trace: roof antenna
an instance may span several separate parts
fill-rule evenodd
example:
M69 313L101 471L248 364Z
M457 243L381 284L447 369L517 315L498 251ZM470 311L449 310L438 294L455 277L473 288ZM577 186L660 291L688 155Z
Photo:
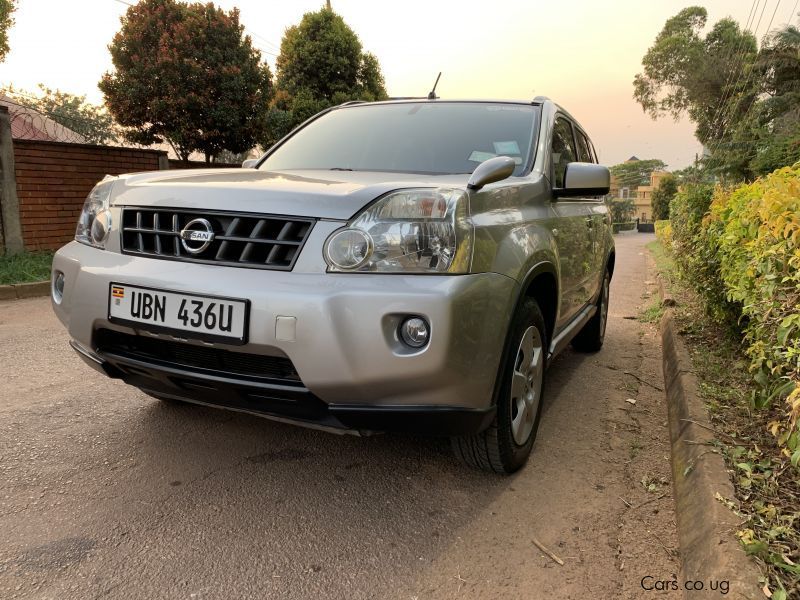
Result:
M432 90L429 93L427 97L428 100L433 100L437 99L437 97L435 91L442 73L440 72L439 72Z

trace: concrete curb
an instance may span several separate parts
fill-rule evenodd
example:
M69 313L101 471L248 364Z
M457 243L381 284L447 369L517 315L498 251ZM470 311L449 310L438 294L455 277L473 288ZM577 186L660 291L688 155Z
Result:
M705 591L685 591L686 598L709 598L709 582L729 581L730 598L763 600L764 596L758 585L760 574L756 564L745 555L734 535L735 531L740 528L740 520L731 510L716 498L734 499L734 491L722 457L709 444L714 438L704 404L699 395L697 381L692 369L690 357L677 332L672 311L667 309L660 323L663 353L663 370L667 403L677 527L681 556L681 587L685 590L688 582L705 582Z
M50 281L41 281L39 282L25 283L6 285L0 285L0 300L11 300L46 296L50 294Z

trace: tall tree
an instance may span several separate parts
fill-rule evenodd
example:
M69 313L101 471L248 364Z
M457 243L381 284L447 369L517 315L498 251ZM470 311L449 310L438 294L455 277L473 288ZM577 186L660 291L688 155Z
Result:
M111 115L102 107L87 102L85 94L81 96L48 88L44 84L39 84L40 95L36 96L32 94L10 92L17 103L35 110L67 128L81 135L88 143L99 144L106 144L116 140L118 135L117 128Z
M14 23L12 15L16 8L16 0L0 0L0 62L2 62L9 50L8 37L8 31Z
M704 162L706 167L729 178L751 180L783 166L791 165L800 160L800 31L794 26L785 26L771 32L765 39L749 74L755 92L758 96L744 113L728 124L724 135L711 146L712 154Z
M653 172L666 169L666 164L659 159L646 159L644 160L633 160L610 167L610 171L615 177L619 186L631 188L632 192L637 187L641 185L649 185L650 181L650 177Z
M263 63L239 21L238 9L227 12L209 3L185 3L174 0L141 0L138 4L131 6L121 20L122 26L109 47L116 72L105 73L99 85L110 111L120 124L129 128L125 135L130 141L147 144L166 140L184 161L193 150L203 151L208 162L223 149L238 153L252 148L264 133L272 88L270 68Z
M643 72L636 75L634 81L634 97L653 119L668 114L677 119L686 113L696 125L696 136L705 145L711 144L721 139L727 129L747 112L757 97L757 89L751 74L757 55L757 45L753 34L741 30L736 22L728 18L718 21L704 38L701 34L707 22L707 9L697 6L692 6L684 9L667 21L642 60Z
M264 140L264 145L270 145L306 119L324 108L351 100L381 100L387 97L384 80L378 59L372 54L364 51L358 37L342 18L328 7L315 12L306 13L298 24L287 29L282 40L280 54L277 60L277 86L281 99L274 102L270 111L268 132Z
M658 186L653 192L651 200L651 204L653 212L653 220L665 220L670 218L670 203L672 199L678 191L678 183L677 179L674 175L670 174L662 177Z

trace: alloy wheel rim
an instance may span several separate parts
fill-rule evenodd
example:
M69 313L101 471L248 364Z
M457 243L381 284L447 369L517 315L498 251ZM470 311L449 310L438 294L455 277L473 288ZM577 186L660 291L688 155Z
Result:
M541 399L544 357L543 343L541 334L536 326L531 326L525 332L522 338L515 358L510 395L511 407L511 423L512 433L515 443L520 446L524 445L531 435Z

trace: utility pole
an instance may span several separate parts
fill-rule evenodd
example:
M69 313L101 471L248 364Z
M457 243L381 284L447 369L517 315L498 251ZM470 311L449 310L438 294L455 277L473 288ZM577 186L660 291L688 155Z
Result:
M326 0L326 6L327 10L332 11L332 9L330 0Z

